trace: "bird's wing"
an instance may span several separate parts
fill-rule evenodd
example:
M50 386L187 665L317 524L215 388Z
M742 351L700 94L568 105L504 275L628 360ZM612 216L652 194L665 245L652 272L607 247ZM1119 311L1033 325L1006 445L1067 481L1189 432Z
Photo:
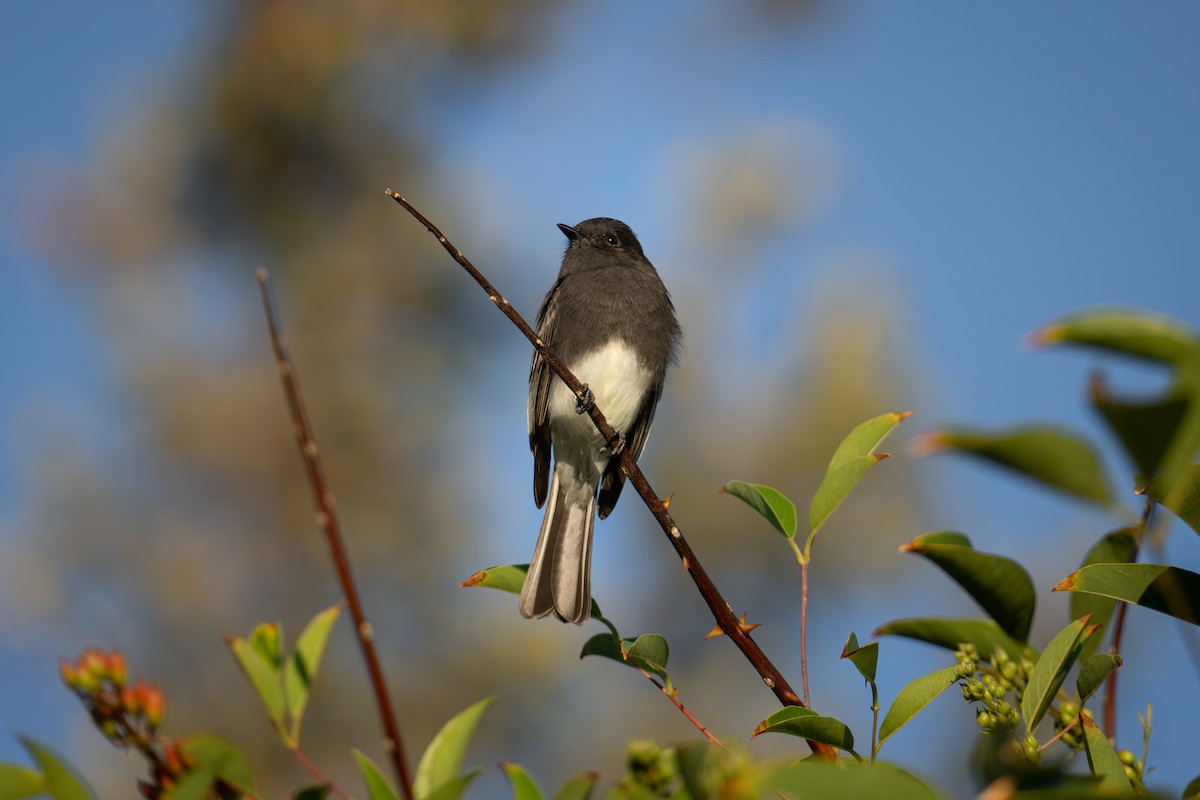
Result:
M551 451L550 428L548 422L548 403L552 383L557 377L535 349L531 365L527 411L530 449L534 459L534 474L533 487L536 506L542 508L548 493ZM555 318L555 312L548 295L539 314L538 331L543 343L549 346Z

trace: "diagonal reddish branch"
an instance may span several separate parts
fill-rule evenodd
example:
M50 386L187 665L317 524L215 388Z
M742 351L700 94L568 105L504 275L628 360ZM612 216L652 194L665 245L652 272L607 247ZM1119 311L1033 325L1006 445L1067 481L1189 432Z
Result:
M335 500L326 480L317 447L302 399L296 374L288 353L278 320L266 269L259 269L256 275L269 328L275 356L288 403L293 425L315 501L317 521L327 541L342 590L351 614L357 639L367 666L383 728L383 744L405 798L413 800L412 781L406 764L399 730L374 643L373 630L366 618L341 535L335 509Z
M698 589L722 631L734 642L758 673L763 681L784 706L804 706L784 677L743 627L706 572L662 501L652 488L629 452L625 450L621 453L622 468L631 484L642 498L666 535ZM532 328L474 265L442 233L438 228L402 196L388 189L386 194L401 205L431 233L458 264L462 266L484 290L495 305L523 333L544 360L564 382L577 398L584 399L585 387L540 339ZM587 412L610 447L615 447L618 441L618 433L608 422L599 408L593 403L587 405ZM829 760L836 758L836 749L819 742L809 741L812 751Z

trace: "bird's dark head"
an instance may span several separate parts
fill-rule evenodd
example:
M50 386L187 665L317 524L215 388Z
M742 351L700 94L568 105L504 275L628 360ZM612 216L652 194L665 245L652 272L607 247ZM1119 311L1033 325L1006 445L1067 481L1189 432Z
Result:
M593 218L571 226L559 223L558 227L569 240L569 249L580 247L588 247L600 250L623 251L633 253L640 257L645 258L638 238L626 224L618 220L609 218Z

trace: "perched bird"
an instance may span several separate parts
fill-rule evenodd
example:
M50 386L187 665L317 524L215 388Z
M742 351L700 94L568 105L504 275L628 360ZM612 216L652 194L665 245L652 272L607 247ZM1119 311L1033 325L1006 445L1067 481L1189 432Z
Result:
M682 333L669 294L630 227L616 219L594 218L573 226L558 225L569 241L556 282L545 297L538 315L538 336L588 388L590 397L623 439L614 453L610 451L582 404L537 353L532 360L528 400L528 428L534 463L534 496L537 507L548 504L521 595L520 610L525 617L554 616L577 625L589 619L591 603L590 580L593 531L596 513L603 519L613 510L625 481L619 458L623 445L636 460L644 449L669 365L674 362Z

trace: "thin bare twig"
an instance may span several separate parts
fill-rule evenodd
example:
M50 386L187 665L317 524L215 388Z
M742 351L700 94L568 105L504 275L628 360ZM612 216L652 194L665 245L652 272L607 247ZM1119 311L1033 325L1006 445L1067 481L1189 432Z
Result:
M712 613L718 626L736 645L758 673L763 681L783 705L806 706L780 672L743 627L702 566L659 496L649 484L627 448L621 454L621 466L630 483L642 498L667 537ZM564 382L578 399L585 398L585 387L543 342L532 328L459 249L455 247L439 229L408 201L388 188L385 193L403 207L431 233L458 264L466 270L503 314L523 333L544 360ZM594 403L589 403L586 410L609 447L615 450L620 436ZM812 750L823 758L836 759L836 749L820 742L808 741Z
M413 800L412 781L405 761L400 733L374 643L373 630L366 617L353 576L336 515L334 496L325 478L319 452L303 402L296 374L288 353L276 311L267 270L259 269L256 274L276 359L295 432L316 506L316 518L328 545L340 585L350 611L356 635L369 675L383 729L383 745L406 800Z
M805 706L810 706L807 657L807 620L808 598L808 575L809 559L804 559L801 564L801 637L800 648L803 698Z

